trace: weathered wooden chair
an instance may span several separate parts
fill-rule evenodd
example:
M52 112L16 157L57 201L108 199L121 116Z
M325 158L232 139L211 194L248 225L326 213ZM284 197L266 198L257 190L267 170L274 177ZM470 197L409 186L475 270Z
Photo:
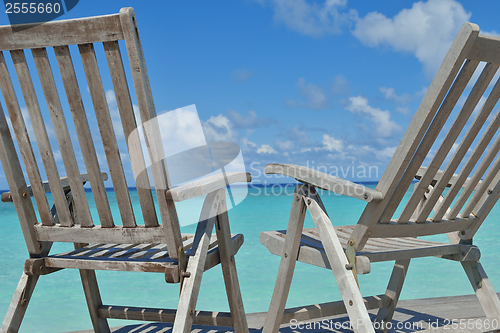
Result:
M480 252L472 242L473 237L500 196L500 158L495 158L500 148L500 135L495 136L500 124L500 109L488 120L500 96L500 81L490 85L500 65L500 38L479 34L478 26L467 23L460 30L376 188L372 189L297 165L271 164L266 166L266 173L287 175L304 184L296 186L287 231L261 232L260 241L274 254L281 256L277 280L263 332L277 332L281 323L289 323L291 319L306 320L347 312L355 332L373 332L375 328L385 330L382 323L391 321L411 258L433 256L458 261L462 264L486 315L500 320L500 302L479 261ZM285 308L296 260L331 269L335 276L343 301L289 309ZM356 225L333 227L316 189L322 189L349 196L368 202ZM396 260L385 295L362 298L357 282L357 274L369 273L370 262L389 261ZM416 237L446 233L451 243L445 243L423 240ZM302 230L307 209L311 215L315 228ZM418 181L407 203L401 201L415 177ZM372 324L367 310L379 308L376 322ZM477 115L473 112L483 96L485 101ZM484 66L479 76L473 76L474 72ZM429 162L426 168L421 167L427 157ZM428 153L434 144L435 155ZM457 103L463 95L464 105Z
M142 123L155 118L156 114L135 16L132 8L123 8L119 14L51 22L13 33L10 26L0 27L0 50L10 52L12 63L0 52L0 88L31 186L27 186L5 114L0 111L0 158L11 191L2 195L3 201L12 201L16 209L29 253L22 276L0 331L13 333L18 330L39 276L67 268L79 269L92 322L95 332L110 332L107 318L173 322L173 332L189 332L193 323L234 326L236 332L248 332L235 264L234 256L243 242L243 235L230 235L224 187L230 183L251 181L248 173L228 173L224 176L212 176L172 189L165 160L156 158L162 156L162 141L154 139L160 128L153 128L147 142L160 217L157 216L151 187L136 187L142 214L134 214L122 163L99 69L94 44L104 49L125 136L134 135L137 125L119 42L123 39L130 67L127 75L131 75ZM102 305L94 270L109 270L165 273L166 282L181 283L178 309L171 310ZM231 313L216 313L195 311L202 273L221 263ZM174 202L206 194L195 235L182 235ZM94 110L101 140L93 140L89 123L91 114L85 111L74 65L71 53L79 53ZM60 177L47 129L36 93L37 84L30 76L36 71L47 106L67 177ZM100 142L104 149L121 219L113 218L103 181L108 175L101 173L95 148ZM128 140L128 153L134 174L140 174L148 185L147 172L139 173L147 167L140 145L133 145L134 140ZM73 147L64 109L70 109L87 174L81 176ZM50 63L56 61L69 105L63 107ZM83 185L86 181L90 183L99 221L94 224ZM59 254L49 254L53 242L70 242L75 244L75 251ZM27 115L22 115L16 84L8 71L14 68L27 111ZM29 137L24 117L29 118L36 140ZM54 204L51 210L46 191L51 191ZM38 148L43 163L38 164L35 154ZM43 182L40 171L42 167L49 182ZM78 45L78 52L71 51L69 45ZM26 55L24 49L31 49L32 58ZM35 213L32 196L36 204L39 216ZM34 61L35 71L29 69ZM216 235L211 235L215 224Z

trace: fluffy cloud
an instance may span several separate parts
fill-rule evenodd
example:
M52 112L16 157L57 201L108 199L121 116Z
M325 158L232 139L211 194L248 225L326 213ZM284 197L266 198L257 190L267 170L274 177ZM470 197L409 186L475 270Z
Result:
M330 151L331 152L337 152L342 153L343 149L343 144L342 140L338 140L332 137L327 134L325 134L324 133L322 142L326 150Z
M355 97L349 97L349 103L346 108L351 112L355 114L359 114L365 116L373 123L376 135L380 137L389 137L402 128L398 124L391 120L391 115L389 111L384 111L380 109L369 106L367 98L360 96Z
M316 85L309 83L307 85L304 78L299 78L297 85L301 95L305 98L305 101L286 100L285 103L288 107L296 108L295 107L305 108L320 109L326 109L330 107L326 96L322 88Z
M262 154L268 154L277 153L271 146L266 144L262 144L260 148L258 148L257 153Z
M233 128L232 124L228 118L221 114L217 116L212 116L206 121L202 123L204 133L208 141L217 141L236 142L238 134Z
M412 98L409 94L407 94L397 95L394 88L380 87L379 89L386 99L394 101L397 103L402 104L406 104L410 102Z
M281 151L289 151L293 149L294 149L295 145L289 140L284 141L276 140L275 143L275 147L276 147Z
M430 0L426 2L420 1L413 4L410 9L404 9L397 14L393 18L389 18L382 14L377 12L368 13L364 18L359 18L356 23L355 28L352 32L354 36L367 46L374 47L386 45L391 47L395 50L414 54L424 66L428 74L432 75L437 69L456 35L461 25L469 20L471 13L466 12L462 5L454 0Z
M321 4L308 2L304 0L273 0L269 2L274 9L274 18L276 22L285 24L289 29L305 35L318 36L328 33L333 34L341 33L343 25L348 24L356 15L356 11L341 12L347 3L347 0L326 0Z

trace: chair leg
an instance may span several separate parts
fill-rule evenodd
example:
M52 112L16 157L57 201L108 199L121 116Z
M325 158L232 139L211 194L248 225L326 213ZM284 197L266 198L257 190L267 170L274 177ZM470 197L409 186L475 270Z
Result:
M106 318L100 318L98 312L98 308L102 305L102 301L99 290L96 275L94 270L87 270L81 269L79 271L86 300L93 327L96 333L109 333L110 329ZM78 243L74 243L75 250L86 246L89 244Z
M17 287L0 330L0 332L5 333L13 333L18 332L29 302L39 277L39 275L29 276L23 272L23 273Z
M302 233L305 215L306 207L301 189L304 185L298 185L295 189L284 245L284 251L281 259L275 286L266 318L262 333L274 333L278 332L282 319L289 291L299 249L300 241Z
M386 323L391 322L402 288L407 272L410 261L410 259L400 259L402 260L397 260L394 266L392 274L385 294L392 298L392 300L388 307L380 308L377 314L376 321L381 327L380 332L386 333L388 329Z
M93 327L95 333L109 333L110 329L106 318L101 318L98 313L98 309L102 304L102 302L97 282L96 275L94 270L85 270L81 269L83 270L79 270L83 288L87 303Z
M234 251L232 246L231 235L228 216L226 203L223 199L219 208L216 226L216 230L219 250L219 253L229 305L235 333L248 333L249 331L239 284L234 255Z
M220 190L209 193L204 202L199 222L197 228L195 238L197 245L193 244L195 252L194 256L190 256L187 267L187 272L190 276L185 278L180 292L179 301L172 333L190 333L194 317L196 304L198 296L207 255L207 253L214 224L221 199L225 199L224 190Z
M498 319L500 322L500 301L487 276L482 266L479 261L466 261L461 263L471 283L473 288L487 318Z
M352 326L355 333L375 333L373 326L359 289L352 271L347 269L348 261L334 228L329 218L324 210L323 205L319 196L316 192L311 191L307 199L307 205L313 221L319 234L340 291Z

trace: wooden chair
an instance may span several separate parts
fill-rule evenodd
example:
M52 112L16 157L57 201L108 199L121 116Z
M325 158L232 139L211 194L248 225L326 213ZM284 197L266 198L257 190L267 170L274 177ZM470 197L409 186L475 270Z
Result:
M30 184L27 186L5 114L0 111L0 158L11 191L2 195L3 201L12 201L16 209L29 253L22 276L1 328L0 332L17 332L39 277L66 268L79 269L92 322L95 332L110 332L107 318L173 322L173 332L189 332L193 323L234 327L236 332L248 332L235 264L234 256L243 242L243 235L230 235L224 188L230 183L250 181L250 173L234 173L212 176L172 189L165 160L154 158L162 155L162 141L153 139L160 129L155 127L147 142L155 188L159 217L155 208L152 190L146 187L136 187L142 213L134 212L126 179L110 114L94 47L104 48L105 56L115 94L125 138L136 132L137 125L126 73L132 80L142 123L155 118L156 113L133 8L122 8L119 14L50 22L13 33L9 25L0 28L0 88ZM164 273L167 282L181 283L178 309L172 310L102 305L94 270L108 270ZM195 311L202 273L221 263L231 313L216 313ZM182 201L199 195L206 195L195 235L181 234L174 201ZM30 76L38 72L38 79L45 98L67 177L61 178L54 155L56 150L52 147L36 93L37 83ZM100 140L93 140L89 123L92 112L85 111L73 59L80 60L89 91L100 133ZM101 171L96 152L101 140L104 150L121 217L113 219L103 180L108 178ZM70 109L87 174L81 175L66 120ZM135 175L147 167L141 147L128 140L128 154ZM90 181L99 221L93 221L83 184ZM67 253L49 254L53 242L74 242L75 250ZM22 115L16 80L11 80L10 71L15 71L28 115ZM120 40L124 42L130 68L126 72L121 53ZM50 63L57 63L62 84L57 84ZM32 123L35 140L27 134L26 118ZM69 105L63 105L59 97L63 85ZM54 207L50 208L46 191L51 191ZM43 182L40 169L45 171L48 182ZM35 153L38 148L43 163L39 163ZM12 63L7 61L3 53L10 53ZM142 180L150 184L145 171ZM31 198L36 202L38 217ZM211 235L215 224L216 235Z
M500 196L500 158L495 158L500 149L500 135L495 135L500 125L500 109L490 115L500 96L500 81L492 82L500 65L500 37L479 34L478 26L466 22L459 32L376 188L372 189L297 165L277 164L267 165L265 171L270 174L280 174L295 178L304 185L296 186L287 231L261 232L260 241L274 254L281 256L277 279L263 333L277 332L280 324L289 323L291 319L305 320L339 314L347 312L355 332L374 332L374 327L386 331L381 323L391 321L411 258L433 256L461 262L487 317L500 320L500 302L479 261L480 252L472 242L473 237ZM284 310L296 260L333 270L343 301ZM367 204L356 225L333 227L316 188L322 189L364 200ZM370 262L389 261L396 260L385 295L362 298L357 282L357 275L370 272ZM416 237L446 233L450 242L445 243L423 240ZM302 230L307 209L311 215L315 228ZM407 202L401 201L415 178L419 180ZM378 308L375 324L371 322L367 310ZM483 96L484 104L478 112L473 112ZM427 167L422 167L424 161L428 162ZM434 145L435 153L429 154Z

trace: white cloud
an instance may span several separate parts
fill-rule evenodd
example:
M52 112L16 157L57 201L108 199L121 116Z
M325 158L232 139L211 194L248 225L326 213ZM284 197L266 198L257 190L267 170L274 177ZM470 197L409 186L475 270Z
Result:
M286 100L285 103L288 107L296 108L295 107L305 108L320 109L325 109L330 107L326 96L322 88L316 85L309 83L307 85L304 78L299 78L297 85L301 94L305 99L305 101Z
M233 126L231 122L228 118L221 114L217 116L211 116L207 121L203 122L203 130L209 142L210 141L218 141L235 142L237 138L238 133L234 131Z
M372 121L375 128L375 132L377 136L382 137L389 137L402 128L398 124L391 120L391 115L389 111L384 111L380 109L369 106L367 98L360 96L355 97L349 97L349 104L346 109L355 114L360 114L368 117Z
M243 149L246 149L257 148L257 145L253 142L249 141L247 138L243 138L241 141L241 145Z
M267 154L277 153L271 146L266 144L262 144L260 148L257 151L257 153L262 154L262 153Z
M383 161L385 160L389 160L393 156L395 152L397 147L387 147L381 150L374 149L373 151L378 159Z
M325 147L325 149L331 152L337 151L336 152L342 153L343 149L343 144L342 140L338 140L332 137L327 134L325 134L324 133L322 142Z
M352 32L363 44L372 47L387 45L395 50L414 54L424 66L428 74L432 75L436 71L455 37L461 25L469 20L471 13L466 12L462 5L454 0L430 0L426 2L420 1L413 4L412 8L402 10L391 19L380 13L376 12L369 13L364 17L357 20L355 28Z
M347 0L326 0L321 4L308 2L304 0L273 0L269 3L274 7L274 18L276 22L283 23L290 29L305 35L318 36L328 33L333 34L341 33L342 26L349 23L357 15L355 11L342 12L338 11L347 4Z
M384 94L384 96L387 100L391 100L396 102L397 103L402 104L406 104L410 102L412 98L409 94L407 94L397 95L394 88L380 87L379 89L382 94Z
M289 140L284 141L276 140L275 143L275 145L279 150L284 151L288 151L294 149L295 145Z

